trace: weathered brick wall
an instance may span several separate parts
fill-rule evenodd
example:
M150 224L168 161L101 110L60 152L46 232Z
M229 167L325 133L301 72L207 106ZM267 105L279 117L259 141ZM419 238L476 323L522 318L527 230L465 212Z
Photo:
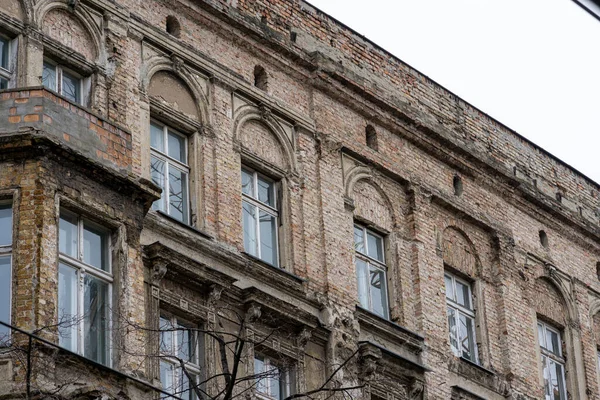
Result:
M49 11L26 32L14 20L6 32L22 32L22 45L19 57L40 61L45 33L95 63L93 113L41 90L10 91L0 95L0 138L31 126L122 177L128 172L133 180L149 176L149 118L178 119L178 113L158 115L155 100L193 119L176 128L189 135L194 225L200 232L179 225L152 211L142 223L143 208L124 186L111 186L97 174L70 173L73 158L3 164L0 170L0 190L17 190L15 320L19 326L31 328L53 323L56 298L56 193L125 226L118 285L125 293L118 303L119 311L143 325L150 305L149 284L161 289L160 305L205 322L216 307L201 283L169 275L161 282L152 281L155 271L143 265L141 246L159 242L181 255L239 280L236 287L222 302L236 302L245 296L242 288L254 288L275 298L279 307L292 304L321 321L324 328L306 345L305 387L316 387L323 375L321 369L356 348L359 337L375 337L382 346L403 349L404 344L372 331L356 314L357 291L352 230L353 222L364 223L385 235L391 320L424 336L424 350L418 358L427 366L425 399L449 399L471 391L484 398L540 398L541 388L535 324L537 316L555 324L565 336L571 398L599 398L597 365L598 321L589 311L600 295L596 264L600 258L597 185L360 36L302 1L162 1L122 0L117 3L91 0ZM246 164L282 182L281 265L301 280L271 269L242 254L240 165ZM477 307L479 353L484 370L453 357L449 347L443 273L446 268L472 281ZM123 354L117 366L150 380L158 378L156 371L135 357ZM100 55L93 54L92 36L82 32L83 9L102 33ZM126 348L147 351L145 335L131 334L120 339ZM253 86L255 65L264 66L268 79L266 91ZM174 14L182 26L179 39L165 32L166 17ZM165 88L150 78L157 70L164 80L177 79L177 90L160 95ZM377 151L366 146L365 129L371 123L377 134ZM14 8L0 3L0 12L25 20ZM461 176L462 194L455 193L453 178ZM548 234L548 247L540 243L539 230ZM22 86L36 79L23 77Z

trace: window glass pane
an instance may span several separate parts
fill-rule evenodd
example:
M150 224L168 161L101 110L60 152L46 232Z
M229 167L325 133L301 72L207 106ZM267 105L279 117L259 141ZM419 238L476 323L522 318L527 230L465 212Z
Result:
M251 197L254 197L254 195L253 174L250 172L246 170L242 169L241 180L242 178L242 192L247 195Z
M560 355L561 351L560 345L559 342L559 335L555 332L548 329L546 329L546 333L547 337L546 344L548 350L555 354Z
M544 331L544 329L542 325L538 323L538 337L539 343L542 348L545 348L546 346Z
M69 215L61 212L59 226L59 249L61 253L68 255L74 258L78 258L78 242L77 221L77 217Z
M371 268L370 275L370 286L372 310L376 314L382 317L387 318L387 304L386 281L385 273L379 269Z
M105 365L108 363L108 342L107 342L109 322L108 313L109 302L108 295L108 284L87 274L84 278L84 291L83 295L84 317L84 330L83 334L85 347L84 352L84 356Z
M256 390L261 393L267 393L267 381L265 371L265 367L263 359L255 356L254 363L254 374L256 375L257 381Z
M261 259L266 262L277 267L277 235L276 231L277 227L277 218L263 211L260 211L260 233Z
M151 139L151 147L161 152L164 152L164 134L163 127L155 123L150 123Z
M58 320L59 340L60 345L72 351L77 352L77 333L79 321L77 307L77 296L78 282L76 270L65 265L59 262L58 287L58 312L59 316Z
M448 307L447 309L447 313L449 332L449 338L452 351L455 355L459 355L458 346L458 339L456 323L456 310L452 308Z
M279 368L271 365L269 371L269 382L270 394L273 399L281 400L280 385L280 376L281 372Z
M357 277L358 295L358 299L361 306L366 309L370 309L369 304L368 278L368 268L366 262L356 257L356 271Z
M81 89L81 80L72 75L68 73L63 71L62 75L62 95L73 102L80 103L81 99L80 93Z
M450 276L446 275L444 276L445 282L446 298L452 300L452 301L456 300L454 298L453 288L452 279Z
M364 239L363 234L364 232L362 228L354 226L354 236L355 250L361 253L365 254Z
M0 67L5 68L3 69L8 69L9 63L8 57L9 57L9 41L3 38L0 38Z
M186 156L185 151L186 153L185 144L185 138L181 136L169 131L168 136L168 155L176 160L181 162L187 164Z
M181 382L180 387L181 395L180 397L186 400L196 400L195 392L193 388L190 384L189 379L183 370L179 368L179 372L181 375ZM193 378L192 384L196 384L193 381L198 379L192 374L192 380ZM189 373L189 369L187 372Z
M382 238L374 235L367 231L368 255L370 257L382 262L384 261L383 254L383 242Z
M193 349L193 333L184 326L179 324L178 328L181 329L177 331L177 335L178 339L177 341L178 345L178 357L186 361L192 362L196 361L194 359L195 353Z
M173 347L172 339L173 335L173 328L169 319L160 316L159 326L160 334L160 349L161 353L168 354L174 354L172 347Z
M566 398L565 393L565 387L563 365L555 362L554 362L554 367L551 371L551 379L552 387L553 399L557 400Z
M470 294L469 286L466 285L457 280L456 281L456 289L457 303L465 307L466 308L471 309L471 305Z
M153 182L162 189L161 199L157 200L153 203L153 209L165 211L164 200L166 198L165 187L165 162L153 156L151 158L151 177Z
M243 202L243 222L244 244L244 248L246 252L252 255L257 256L256 220L256 207L249 204L250 203Z
M264 179L259 176L257 180L258 192L258 200L272 207L275 207L274 190L274 184Z
M465 315L459 312L459 333L461 352L462 357L463 357L476 363L475 347L474 336L474 322L472 318Z
M88 264L108 272L108 235L106 231L94 227L84 221L83 244L84 247L83 252L83 261Z
M0 77L0 90L8 88L8 80Z
M168 391L166 392L172 393L174 384L173 379L173 367L171 364L161 360L160 363L160 375L161 383L163 390Z
M169 215L182 222L187 223L188 217L188 209L187 200L188 196L187 191L187 174L175 168L171 165L169 165Z
M56 83L56 68L54 65L44 62L43 65L42 84L47 88L55 91L57 90Z
M0 204L0 245L10 245L12 242L12 204Z
M0 257L0 321L7 323L11 323L11 284L12 280L11 271L11 257ZM0 324L0 347L8 346L8 341L10 334L10 329Z

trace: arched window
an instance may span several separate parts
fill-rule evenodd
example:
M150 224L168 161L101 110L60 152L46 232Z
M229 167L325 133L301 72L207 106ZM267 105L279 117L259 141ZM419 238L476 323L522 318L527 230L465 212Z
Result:
M175 16L169 15L166 19L166 31L171 35L178 38L180 37L181 30L181 26L178 20Z
M268 79L267 74L265 70L262 66L258 65L254 67L254 86L262 90L266 91L267 89Z
M366 138L366 143L368 147L376 151L378 150L378 142L377 133L375 129L372 125L367 125L365 130Z

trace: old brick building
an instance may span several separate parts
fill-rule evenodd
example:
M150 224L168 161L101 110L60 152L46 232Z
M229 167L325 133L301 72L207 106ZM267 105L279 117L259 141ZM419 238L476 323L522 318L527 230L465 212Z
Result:
M149 399L173 395L190 400L200 391L221 398L228 396L227 364L239 366L234 395L282 400L286 396L316 391L315 395L373 399L599 399L600 293L600 186L325 14L300 0L0 0L0 322L0 398Z

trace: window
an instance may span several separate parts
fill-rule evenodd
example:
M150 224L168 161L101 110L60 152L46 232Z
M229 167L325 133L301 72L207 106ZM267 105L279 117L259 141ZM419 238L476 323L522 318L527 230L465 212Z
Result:
M475 313L474 309L471 289L471 285L453 275L446 273L445 276L446 301L450 343L453 352L456 356L464 358L478 364L477 348L475 336Z
M164 212L185 224L189 224L188 180L190 169L187 163L187 138L164 125L153 121L150 126L151 134L151 175L153 182L162 189L162 197L153 204L153 208Z
M7 89L10 81L12 77L11 65L11 42L4 37L0 36L0 89Z
M263 397L267 397L271 399L282 400L291 394L292 385L291 384L291 371L280 366L273 362L270 358L260 355L255 355L254 362L254 372L256 380L256 392Z
M84 80L77 74L71 71L65 67L48 60L44 60L43 65L42 84L47 88L56 92L65 97L72 102L84 105L87 101L84 101L84 92L88 92L85 90Z
M162 314L160 318L160 377L162 386L164 390L183 399L190 400L195 400L197 397L193 388L199 382L200 366L200 356L198 335L197 330L193 329L190 324L186 324L174 317ZM193 380L191 386L187 375L181 367L180 360L184 362L185 369Z
M59 341L60 345L104 365L109 365L110 327L111 284L113 280L111 269L109 245L110 236L107 230L73 213L62 210L60 215L59 230L59 269L58 274L59 282L58 293Z
M386 267L384 256L383 238L365 227L354 225L354 232L355 260L358 285L359 302L362 307L382 317L387 319L389 311L388 307Z
M562 354L562 344L560 334L557 330L542 322L538 321L537 327L538 329L538 338L540 347L544 384L545 400L567 400L565 378L565 360Z
M12 204L4 202L0 204L0 321L11 324L11 296L12 290L11 286L12 282L11 259L12 243ZM0 325L0 347L7 346L10 335L10 330L7 326Z
M246 168L242 168L242 195L244 248L246 252L262 260L267 263L277 267L279 266L278 257L278 221L279 217L278 206L276 198L276 184L271 180L254 171Z

